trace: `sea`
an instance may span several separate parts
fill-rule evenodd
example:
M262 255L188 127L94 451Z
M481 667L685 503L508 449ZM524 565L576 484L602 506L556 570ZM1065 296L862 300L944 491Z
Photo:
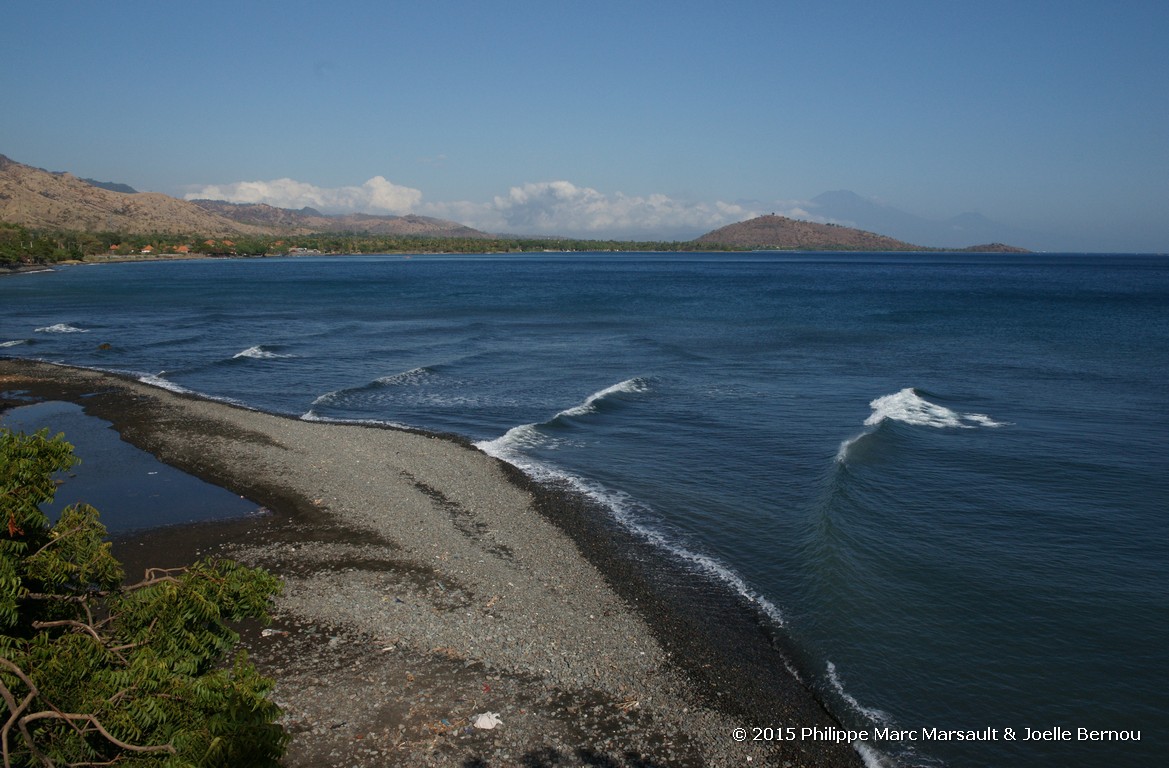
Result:
M0 354L124 373L151 384L309 420L380 423L457 434L531 476L585 493L669 567L738 594L757 622L784 637L793 667L846 728L866 735L856 748L871 766L1146 766L1164 764L1169 744L1169 257L1143 255L760 253L391 255L210 260L76 266L0 279ZM749 738L823 738L761 711L743 726Z

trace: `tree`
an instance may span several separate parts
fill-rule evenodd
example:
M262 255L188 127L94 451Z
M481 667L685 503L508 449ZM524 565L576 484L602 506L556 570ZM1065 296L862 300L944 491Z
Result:
M267 620L267 607L281 585L272 575L225 560L203 560L185 569L148 571L143 581L124 587L121 565L112 554L96 509L84 504L68 506L53 525L39 507L55 496L54 475L77 462L62 434L49 439L47 429L29 436L0 428L0 720L0 746L4 767L18 766L276 766L287 737L275 720L281 712L267 696L272 686L240 652L229 665L225 660L239 638L227 623L247 618Z

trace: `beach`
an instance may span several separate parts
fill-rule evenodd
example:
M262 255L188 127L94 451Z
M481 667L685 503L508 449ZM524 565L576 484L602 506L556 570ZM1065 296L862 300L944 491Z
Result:
M2 360L0 386L10 405L28 399L72 401L113 424L122 437L163 461L250 499L268 512L243 520L159 530L114 544L132 579L145 564L169 566L203 555L223 556L270 570L286 582L269 627L243 627L244 646L262 671L271 676L291 739L285 765L611 765L615 766L714 765L856 766L862 762L850 745L829 740L752 740L765 729L834 727L838 725L788 667L779 639L765 635L740 604L696 586L686 575L646 564L652 553L580 495L539 484L456 437L367 425L303 421L176 393L120 376L35 362ZM491 729L475 727L476 718L490 712L499 723ZM735 740L736 728L746 729L747 741Z

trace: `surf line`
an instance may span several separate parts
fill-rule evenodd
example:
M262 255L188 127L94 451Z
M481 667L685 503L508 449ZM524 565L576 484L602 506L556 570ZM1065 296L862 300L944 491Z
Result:
M599 402L616 394L623 393L636 394L648 391L650 387L646 378L634 377L594 392L577 405L560 411L544 422L523 424L512 428L500 437L475 443L476 447L488 454L524 469L525 459L519 455L522 447L540 445L543 441L543 435L539 432L540 427L556 423L560 419L584 416L596 411Z
M677 541L666 532L643 522L637 511L639 507L652 513L650 508L633 500L626 492L613 490L596 481L583 478L526 455L522 449L546 444L548 439L538 430L542 426L551 424L564 417L579 417L595 411L599 402L616 393L641 393L649 390L650 384L645 378L635 377L595 392L578 405L561 411L545 422L524 424L510 429L499 438L477 442L475 446L489 455L509 463L537 481L566 485L573 490L599 503L617 523L648 544L667 553L690 570L698 572L729 589L752 605L778 627L786 626L786 620L777 606L750 586L734 569L714 557L690 549Z

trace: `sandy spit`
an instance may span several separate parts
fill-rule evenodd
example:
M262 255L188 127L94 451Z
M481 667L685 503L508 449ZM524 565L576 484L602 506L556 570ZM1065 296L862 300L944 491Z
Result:
M378 427L307 422L170 392L119 376L28 361L0 359L0 405L25 398L70 400L114 424L124 438L173 465L262 504L270 513L234 523L165 529L118 545L115 551L130 566L171 564L214 553L271 570L286 581L269 628L244 627L245 646L262 670L277 680L275 695L292 736L285 765L302 766L859 766L860 759L850 746L821 741L736 741L735 728L837 726L807 690L783 668L783 658L710 607L695 608L682 587L665 585L632 557L600 512L573 495L527 482L516 470L454 438Z

